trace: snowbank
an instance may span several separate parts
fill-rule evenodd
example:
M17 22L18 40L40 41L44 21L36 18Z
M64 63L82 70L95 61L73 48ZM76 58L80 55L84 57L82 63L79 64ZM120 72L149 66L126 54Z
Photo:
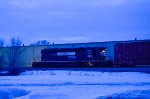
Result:
M104 99L102 98L106 99L109 97L115 98L122 97L133 96L138 98L145 97L145 98L149 97L150 89L150 74L143 73L137 72L109 72L83 71L63 70L34 70L32 71L27 71L22 73L18 76L1 76L0 79L0 88L1 96L6 98L11 99L12 97L16 99L68 99ZM19 88L19 91L21 88L21 91L17 92ZM18 93L21 92L22 90L22 93ZM1 89L4 88L4 90ZM30 90L28 91L25 90Z
M0 98L3 99L11 99L22 96L26 95L30 93L30 91L22 90L24 89L10 88L2 88L4 89L0 89Z
M111 95L105 96L101 96L95 99L150 99L150 90L135 90L133 91L129 91L122 93L116 93Z

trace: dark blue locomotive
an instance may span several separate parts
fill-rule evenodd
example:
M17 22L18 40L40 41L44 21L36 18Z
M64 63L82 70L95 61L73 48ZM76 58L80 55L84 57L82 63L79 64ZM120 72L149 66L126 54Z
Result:
M94 67L101 67L105 66L106 67L110 67L112 66L112 62L110 60L106 60L106 48L94 47L90 48L91 47L87 48L57 48L49 49L45 49L41 51L42 56L41 57L41 61L39 62L33 62L32 66L37 68L38 67L44 67L49 68L47 67L54 68L73 68Z

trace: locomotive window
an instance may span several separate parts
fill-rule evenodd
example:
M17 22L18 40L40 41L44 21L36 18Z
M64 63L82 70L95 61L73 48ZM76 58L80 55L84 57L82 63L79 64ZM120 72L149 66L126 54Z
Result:
M100 53L101 56L106 56L106 49L102 49L102 51Z
M102 49L102 52L105 53L106 51L106 49Z

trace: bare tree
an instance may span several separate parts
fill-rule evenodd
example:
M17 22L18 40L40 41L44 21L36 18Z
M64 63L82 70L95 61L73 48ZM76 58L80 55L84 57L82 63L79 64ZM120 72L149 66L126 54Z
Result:
M50 41L49 43L47 40L40 40L34 43L30 44L32 46L45 45L50 45Z
M0 47L4 47L4 40L2 39L0 39Z
M10 47L8 52L10 52L8 54L9 66L12 74L15 74L15 68L19 66L20 65L20 61L21 47L20 47L22 43L22 41L18 38L13 38L15 37L11 38L10 43Z
M4 40L2 39L0 39L0 67L3 67L5 61L4 56L3 48L1 47L4 47Z

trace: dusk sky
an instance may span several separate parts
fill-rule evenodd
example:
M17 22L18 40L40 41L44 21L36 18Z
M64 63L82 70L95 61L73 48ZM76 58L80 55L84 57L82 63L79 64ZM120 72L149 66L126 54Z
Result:
M134 40L135 36L138 39L150 39L150 0L0 0L0 38L4 39L7 43L11 37L18 37L22 40L25 45L35 42L39 40L48 40L49 42L60 43L67 43L96 42L107 41L130 40Z

